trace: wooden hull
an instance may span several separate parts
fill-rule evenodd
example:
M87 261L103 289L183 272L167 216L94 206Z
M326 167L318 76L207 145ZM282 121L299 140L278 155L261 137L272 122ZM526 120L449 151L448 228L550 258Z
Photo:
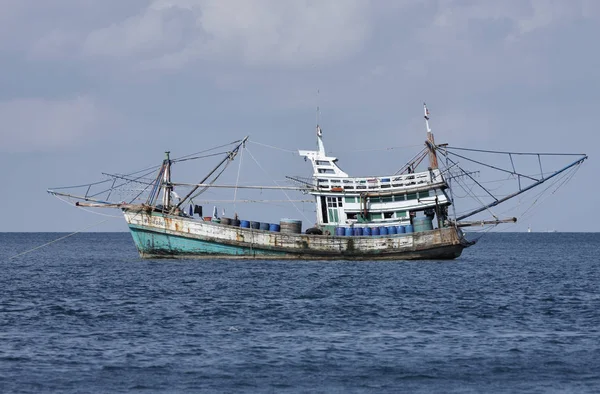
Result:
M419 233L379 236L338 236L290 234L230 226L181 217L131 210L124 213L137 248L142 258L239 259L314 260L378 260L453 259L459 257L463 249L470 245L463 239L461 231L455 228L445 228Z

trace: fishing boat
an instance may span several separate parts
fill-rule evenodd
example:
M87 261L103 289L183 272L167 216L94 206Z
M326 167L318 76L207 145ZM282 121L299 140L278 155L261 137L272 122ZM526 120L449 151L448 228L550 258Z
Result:
M423 149L400 169L387 175L352 177L340 168L337 158L326 153L322 128L316 123L316 150L299 150L297 154L312 165L312 174L308 177L288 177L291 186L274 186L224 185L216 182L225 170L247 147L249 137L233 142L223 154L222 159L197 183L178 182L172 179L172 165L203 157L207 151L172 159L169 151L158 168L127 174L106 174L107 180L83 186L87 189L83 194L72 193L72 187L48 189L49 194L75 202L78 208L116 208L122 211L140 256L146 258L325 260L375 260L454 259L475 242L464 235L463 228L474 226L494 226L518 221L516 217L499 217L490 210L541 185L570 176L588 157L584 154L557 154L502 152L453 147L448 144L436 144L430 125L429 109L423 104L427 137ZM211 210L209 206L195 203L204 192L222 188L232 189L236 192L241 189L297 191L311 196L315 214L314 224L291 218L282 218L276 222L244 217L219 215L215 206L209 216L203 214ZM463 168L464 163L478 164L506 175L518 186L515 191L499 196L486 188L475 172ZM471 192L479 186L489 200L474 195L479 205L456 213L453 186L465 181L471 184L462 190ZM511 165L507 168L466 157L466 152L508 155ZM540 173L536 176L518 171L513 160L517 156L535 157L539 161ZM110 197L118 188L134 184L141 185L129 201L111 201ZM549 172L542 171L542 157L568 157L568 162L556 170ZM490 213L489 218L466 221L482 213ZM175 193L175 189L187 191L184 198ZM98 193L93 188L111 182Z

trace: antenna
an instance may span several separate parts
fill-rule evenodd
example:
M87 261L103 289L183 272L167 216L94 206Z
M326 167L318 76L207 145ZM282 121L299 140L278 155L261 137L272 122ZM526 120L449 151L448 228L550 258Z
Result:
M323 145L322 138L322 131L319 124L320 113L320 109L318 103L319 94L320 92L318 88L317 91L317 97L316 118L316 125L317 147L320 154L325 155L325 149Z
M427 107L425 102L423 103L424 111L424 116L426 127L427 133L431 133L431 130L429 124L429 111Z
M320 91L321 90L317 89L316 100L317 105L316 108L316 126L318 129L319 125L320 116L319 97Z

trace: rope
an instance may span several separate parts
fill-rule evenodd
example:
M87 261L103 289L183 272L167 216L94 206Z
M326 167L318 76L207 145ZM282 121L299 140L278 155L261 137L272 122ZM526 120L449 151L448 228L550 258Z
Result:
M254 141L247 141L247 142L262 146L278 150L290 153L298 154L296 150L291 150L274 146L258 142Z
M335 152L342 153L349 153L364 152L385 151L393 150L398 149L408 149L422 146L422 143L417 145L397 146L393 147L381 148L371 148L367 149L349 150L345 150L337 151Z
M11 257L8 259L10 260L29 253L47 246L65 239L96 226L101 224L111 219L106 219L99 222L77 231L44 244L31 249L25 251Z
M234 213L237 212L237 203L236 205L237 194L239 182L240 174L242 166L243 154L244 150L243 148L240 152L240 156L238 169L235 187L234 192L233 201L233 205Z

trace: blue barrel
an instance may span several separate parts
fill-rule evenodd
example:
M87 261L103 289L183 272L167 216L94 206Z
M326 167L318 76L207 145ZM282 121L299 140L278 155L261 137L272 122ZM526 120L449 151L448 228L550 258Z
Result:
M278 224L270 224L269 227L269 231L276 232L280 232L280 225Z
M373 227L371 231L371 232L373 236L377 236L380 235L380 228L378 227Z
M270 224L269 223L261 222L259 228L261 230L263 230L268 231L270 227Z
M413 233L413 225L408 225L404 226L405 228L405 232L408 233Z
M397 227L395 226L390 226L386 229L388 229L388 234L393 235L397 234Z
M363 230L363 234L364 236L368 236L372 235L372 233L371 228L367 227L366 226Z
M338 236L344 236L345 232L345 231L344 227L336 227L335 231L335 235Z
M401 225L400 225L396 227L397 231L397 234L402 234L406 232L406 230L405 226Z
M431 217L425 216L421 217L417 217L413 218L414 233L415 232L420 232L429 231L433 230L433 226Z
M386 227L381 227L379 228L380 234L381 235L388 235L388 228Z
M240 220L236 219L231 219L230 221L230 225L232 226L239 227L240 225Z
M245 228L250 228L250 221L245 220L241 220L240 223L240 227Z
M354 229L354 235L357 236L362 236L363 234L363 228L359 227L355 228Z
M259 229L260 227L260 222L252 221L250 223L250 227L253 229Z
M345 236L353 236L354 234L353 228L349 227L347 228L345 228Z

